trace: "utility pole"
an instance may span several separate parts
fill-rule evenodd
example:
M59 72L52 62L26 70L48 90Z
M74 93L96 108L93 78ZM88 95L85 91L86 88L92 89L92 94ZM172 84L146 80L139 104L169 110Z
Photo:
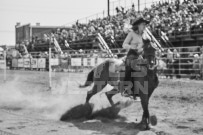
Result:
M110 0L107 0L107 8L108 12L107 10L108 15L106 16L110 16Z
M146 7L146 0L145 1L145 9Z
M138 12L140 12L140 0L138 0Z

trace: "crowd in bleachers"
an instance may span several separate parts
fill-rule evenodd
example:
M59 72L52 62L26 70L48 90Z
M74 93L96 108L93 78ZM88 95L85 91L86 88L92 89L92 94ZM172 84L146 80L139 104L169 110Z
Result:
M151 13L153 17L152 19L151 26L156 29L158 28L163 31L168 33L170 35L175 33L180 34L183 32L188 32L192 31L199 30L203 31L203 11L201 6L199 7L198 8L197 4L192 1L188 1L184 0L181 4L178 0L176 1L171 3L167 3L152 5L152 8L148 10L146 10L146 15L149 13Z
M135 6L134 4L128 9L121 7L116 7L116 15L104 17L105 18L99 18L91 20L87 23L82 23L78 21L74 24L73 24L71 28L65 29L59 28L52 33L60 45L65 45L65 39L69 43L73 42L82 41L93 41L93 39L88 39L94 34L99 33L103 36L105 40L107 40L112 37L118 40L123 39L130 30L131 32L131 24L134 19L141 16L149 20L150 20L150 27L153 32L154 33L159 35L161 31L165 32L169 36L176 34L181 34L185 33L194 32L203 33L203 0L185 0L181 3L180 0L175 0L170 2L162 2L160 1L152 4L150 8L146 8L139 12L135 10ZM29 57L28 53L25 48L34 48L33 44L28 45L26 42L24 45L19 45L16 49L24 56ZM47 34L43 35L42 43L48 43L52 40L50 38L51 36ZM194 61L190 61L193 63L197 63L197 60L200 64L199 58L203 55L196 54L198 55L193 55ZM48 57L48 54L42 53L39 54L39 57ZM68 57L68 54L61 54L60 58L61 57ZM53 57L57 57L59 56L53 54L52 58ZM175 50L173 50L173 54L175 54ZM176 53L178 58L178 53ZM195 66L191 68L196 68Z
M88 23L82 23L78 21L69 28L59 28L51 32L55 35L54 36L60 45L65 46L65 39L68 43L75 42L90 42L94 39L90 39L91 35L98 33L102 35L109 45L111 45L112 39L116 39L116 41L124 39L126 35L131 29L131 22L136 18L141 16L151 21L149 26L154 34L160 35L161 31L165 32L169 36L176 34L180 34L198 31L199 33L203 33L203 0L185 0L181 3L180 0L176 0L169 2L162 2L160 1L152 4L150 8L146 8L139 12L135 10L135 6L134 4L128 9L121 7L116 7L116 15L109 16L102 18L98 18L93 20L89 20ZM49 43L51 35L47 34L43 34L43 39L36 39L36 37L33 37L33 41L28 45L25 46L30 50L34 50L34 45L38 40L41 43Z
M110 37L117 39L123 39L130 30L132 20L140 16L142 16L149 20L151 20L150 25L152 31L156 31L156 33L160 33L160 31L165 31L168 35L177 34L183 32L188 32L196 30L203 31L203 0L185 0L181 3L180 0L175 0L170 2L166 2L160 1L152 4L150 8L146 8L139 12L135 10L135 5L133 4L130 9L125 9L122 7L116 7L116 15L104 17L105 18L98 18L93 20L89 20L88 24L77 22L71 26L73 27L66 29L59 28L53 31L54 36L57 40L60 45L64 45L64 41L67 40L70 44L70 42L79 41L86 39L92 35L99 33L106 39ZM48 43L51 36L47 34L43 35L42 43ZM30 43L29 46L27 45L28 50L32 50L34 48L33 43ZM40 39L33 38L33 42ZM202 4L196 4L200 2Z
M161 2L153 3L150 8L145 8L142 12L135 11L134 3L130 9L125 9L122 7L117 7L116 10L117 14L114 16L110 16L103 18L99 18L94 20L90 20L87 24L81 23L78 20L69 30L63 29L57 29L54 34L60 45L66 40L70 42L81 40L86 38L97 33L101 33L104 38L107 38L112 36L115 38L122 38L130 31L131 25L131 21L135 18L142 16L146 18L151 21L150 26L152 30L157 32L162 31L166 32L169 36L175 33L178 34L182 32L188 32L198 30L203 32L203 8L202 4L198 6L197 2L201 4L202 0L198 1L194 0L184 0L181 4L179 0L176 0L169 3L167 2ZM45 34L44 38L46 39L47 37Z

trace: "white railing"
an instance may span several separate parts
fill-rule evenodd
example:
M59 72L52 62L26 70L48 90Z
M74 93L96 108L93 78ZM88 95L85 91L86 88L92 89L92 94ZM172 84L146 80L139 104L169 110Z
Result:
M98 37L96 38L100 41L101 45L100 46L101 50L106 50L110 57L114 57L114 55L107 44L99 32L97 35Z

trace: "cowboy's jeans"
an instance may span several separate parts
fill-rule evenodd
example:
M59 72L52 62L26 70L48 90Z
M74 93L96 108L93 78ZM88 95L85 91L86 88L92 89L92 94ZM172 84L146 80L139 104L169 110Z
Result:
M147 61L146 61L142 58L140 58L141 54L140 56L136 51L132 50L130 50L127 55L125 66L125 75L122 82L122 86L121 90L125 91L127 94L132 95L137 95L139 94L139 90L142 90L142 93L146 93L147 95L148 89L147 72Z

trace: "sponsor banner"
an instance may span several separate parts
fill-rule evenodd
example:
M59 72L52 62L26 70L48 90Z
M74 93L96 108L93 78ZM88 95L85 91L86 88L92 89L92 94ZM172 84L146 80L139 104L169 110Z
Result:
M31 58L31 68L38 68L38 59L33 58L32 60Z
M82 59L80 58L71 58L71 66L82 66Z
M30 60L31 59L24 59L24 68L30 68L31 67Z
M39 69L40 68L46 68L46 59L44 58L39 58L37 64Z
M97 58L96 62L94 63L97 65L98 65L105 61L107 59L105 58Z
M18 59L12 59L12 66L13 68L17 68L18 66Z
M58 66L59 64L59 59L51 59L50 62L52 63L49 63L53 66Z
M0 69L5 69L5 67L6 61L4 60L0 60Z
M18 66L19 68L23 68L24 66L24 60L22 59L18 59Z
M83 61L83 65L86 66L95 66L95 58L84 58Z

